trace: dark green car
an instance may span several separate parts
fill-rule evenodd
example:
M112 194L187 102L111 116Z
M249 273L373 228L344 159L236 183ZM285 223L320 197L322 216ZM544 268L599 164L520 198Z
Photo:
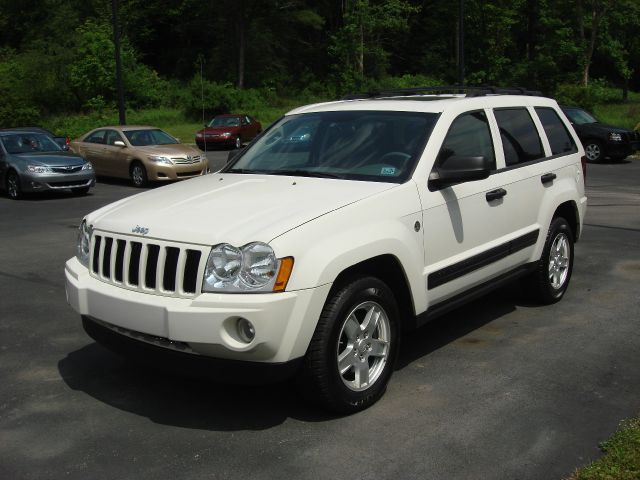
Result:
M37 192L67 190L75 194L83 195L88 193L90 188L95 185L95 175L91 164L78 155L65 151L47 134L27 130L0 130L0 186L10 198L17 199L27 192Z

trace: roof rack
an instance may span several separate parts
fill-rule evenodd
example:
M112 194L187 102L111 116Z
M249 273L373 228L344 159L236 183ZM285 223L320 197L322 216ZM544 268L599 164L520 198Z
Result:
M409 96L425 94L466 94L467 97L476 97L490 95L513 95L544 96L540 91L528 90L521 87L470 86L433 86L431 87L423 87L400 89L382 90L363 93L358 93L345 95L341 100L352 100L390 97Z

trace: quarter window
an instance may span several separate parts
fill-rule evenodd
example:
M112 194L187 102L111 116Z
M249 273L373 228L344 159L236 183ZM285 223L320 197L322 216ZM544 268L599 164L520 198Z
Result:
M553 108L544 108L540 107L535 110L543 126L551 147L552 154L555 155L577 151L576 145L573 139L570 135L565 125Z
M488 159L491 170L496 169L495 156L490 130L485 112L483 111L476 111L463 114L455 119L449 130L438 155L437 164L439 166L448 158L452 156L461 156L465 157L474 156L483 156Z
M506 167L538 159L543 158L544 154L540 138L534 123L527 109L525 108L515 108L511 109L500 109L494 111L501 137L505 158Z

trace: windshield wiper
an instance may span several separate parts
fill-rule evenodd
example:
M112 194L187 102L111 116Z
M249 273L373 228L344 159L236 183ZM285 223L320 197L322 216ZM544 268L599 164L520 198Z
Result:
M277 170L269 172L269 174L278 175L298 176L305 177L326 178L339 179L343 179L346 177L335 174L323 172L303 170L299 169L293 169L291 170Z
M240 169L231 169L226 172L227 173L254 174L267 175L293 176L310 177L321 178L344 179L345 177L338 175L324 172L320 172L297 169L285 170L274 170Z

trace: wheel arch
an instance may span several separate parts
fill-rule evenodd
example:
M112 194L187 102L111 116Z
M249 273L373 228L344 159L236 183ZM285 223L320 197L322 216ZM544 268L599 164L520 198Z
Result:
M390 254L385 254L367 259L345 268L337 276L330 290L329 297L335 291L351 281L354 278L360 276L372 276L377 278L388 286L392 291L396 301L401 318L401 327L406 328L412 324L411 320L416 316L415 308L407 276L401 263L398 258Z
M559 217L563 217L568 222L573 234L574 238L574 243L578 241L580 233L580 224L578 208L576 202L572 200L560 204L554 212L552 219Z

